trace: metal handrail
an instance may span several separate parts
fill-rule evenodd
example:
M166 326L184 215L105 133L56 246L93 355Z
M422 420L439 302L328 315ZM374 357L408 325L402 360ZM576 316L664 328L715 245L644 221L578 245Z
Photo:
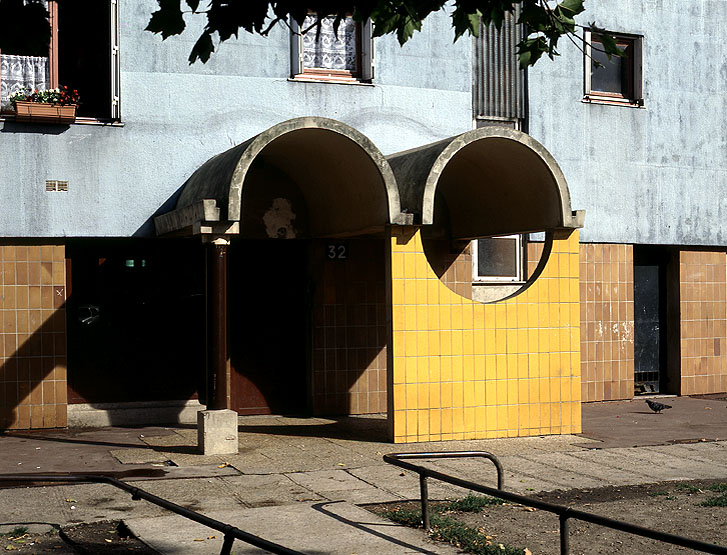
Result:
M235 539L237 539L275 554L286 555L302 555L302 553L272 542L181 506L136 487L109 476L97 475L70 475L66 476L35 474L11 475L0 475L0 482L39 482L104 483L125 491L131 494L133 500L143 499L151 503L224 534L224 540L220 555L229 555Z
M385 462L408 470L419 473L422 499L423 524L426 530L430 529L429 522L428 498L425 504L424 498L428 497L427 478L431 477L450 484L556 514L560 522L560 550L562 555L568 555L570 551L569 540L569 519L573 518L640 536L712 554L727 554L727 548L709 543L659 531L582 511L569 507L550 503L505 491L500 488L501 481L498 476L498 489L493 488L451 476L438 471L408 462L403 459L422 458L449 458L453 454L458 457L464 457L464 452L443 452L439 453L392 453L382 456ZM501 466L495 455L487 453L489 459L494 461L499 470ZM484 452L472 452L474 456L484 456Z
M465 458L476 457L485 458L493 462L496 468L497 476L497 489L500 490L504 489L504 473L502 465L495 455L484 451L451 451L447 452L430 452L408 453L393 453L384 456L384 460L392 464L396 464L386 459L389 457L400 461L404 459L420 459ZM430 530L430 518L428 498L428 491L427 476L425 472L420 472L416 468L423 468L425 467L411 466L413 470L419 472L423 524L426 530Z

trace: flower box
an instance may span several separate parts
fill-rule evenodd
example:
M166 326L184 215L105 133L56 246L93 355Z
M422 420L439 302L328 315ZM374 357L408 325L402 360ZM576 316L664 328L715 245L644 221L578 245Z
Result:
M77 106L74 104L66 105L21 101L15 101L16 115L16 121L23 122L62 124L69 124L74 122L76 118L76 112Z

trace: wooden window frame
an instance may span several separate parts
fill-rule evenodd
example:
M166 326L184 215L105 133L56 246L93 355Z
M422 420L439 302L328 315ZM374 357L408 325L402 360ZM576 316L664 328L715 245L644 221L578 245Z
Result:
M636 107L644 106L643 91L643 36L607 32L614 37L619 48L623 46L627 55L622 58L622 63L626 63L621 80L626 80L621 92L593 90L592 83L593 66L594 62L592 55L594 44L601 44L597 34L588 29L584 32L584 102L622 105Z

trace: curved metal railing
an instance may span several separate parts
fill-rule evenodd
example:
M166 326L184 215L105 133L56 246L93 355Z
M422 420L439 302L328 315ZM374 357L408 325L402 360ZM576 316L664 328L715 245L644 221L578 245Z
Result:
M131 494L133 500L142 499L186 518L194 521L224 534L224 540L220 555L229 555L235 539L279 555L302 555L301 553L244 531L181 506L136 487L109 476L97 475L70 475L66 476L35 474L6 474L0 476L0 482L36 483L41 482L88 483L104 483L125 491Z
M727 554L727 547L717 545L655 530L564 506L546 502L503 490L502 467L494 454L480 451L470 452L408 453L393 453L382 456L385 462L419 474L422 500L422 518L425 529L430 529L427 478L433 478L447 483L502 499L556 514L560 521L560 550L563 555L569 554L569 519L573 518L640 536L712 554ZM493 488L462 479L409 462L405 459L432 459L474 457L486 457L494 463L498 472L498 489Z

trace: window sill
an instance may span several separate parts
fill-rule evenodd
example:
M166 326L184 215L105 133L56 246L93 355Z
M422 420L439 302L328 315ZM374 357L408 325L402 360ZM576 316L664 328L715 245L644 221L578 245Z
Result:
M301 74L288 78L288 81L294 82L317 83L335 84L350 85L367 86L371 87L376 86L370 81L359 80L355 78L331 76L318 76Z
M75 124L88 125L102 126L111 127L124 127L125 123L121 121L117 120L95 118L85 117L76 118Z
M643 99L634 100L626 99L621 99L604 96L587 95L582 98L581 102L588 104L598 104L611 105L634 108L645 108Z
M86 117L76 117L75 121L69 124L65 124L68 126L73 125L89 125L111 127L124 127L125 123L121 121L106 119L102 119ZM7 113L0 113L0 121L16 122L16 117L13 112ZM25 124L30 125L45 125L40 123L17 121L19 125ZM54 124L45 124L46 125L56 125Z
M518 280L504 280L476 281L472 281L472 286L475 287L505 286L521 286L527 283L526 281Z
M516 294L523 289L526 284L525 282L500 282L496 283L488 282L472 282L472 300L482 303L494 303L508 298Z

